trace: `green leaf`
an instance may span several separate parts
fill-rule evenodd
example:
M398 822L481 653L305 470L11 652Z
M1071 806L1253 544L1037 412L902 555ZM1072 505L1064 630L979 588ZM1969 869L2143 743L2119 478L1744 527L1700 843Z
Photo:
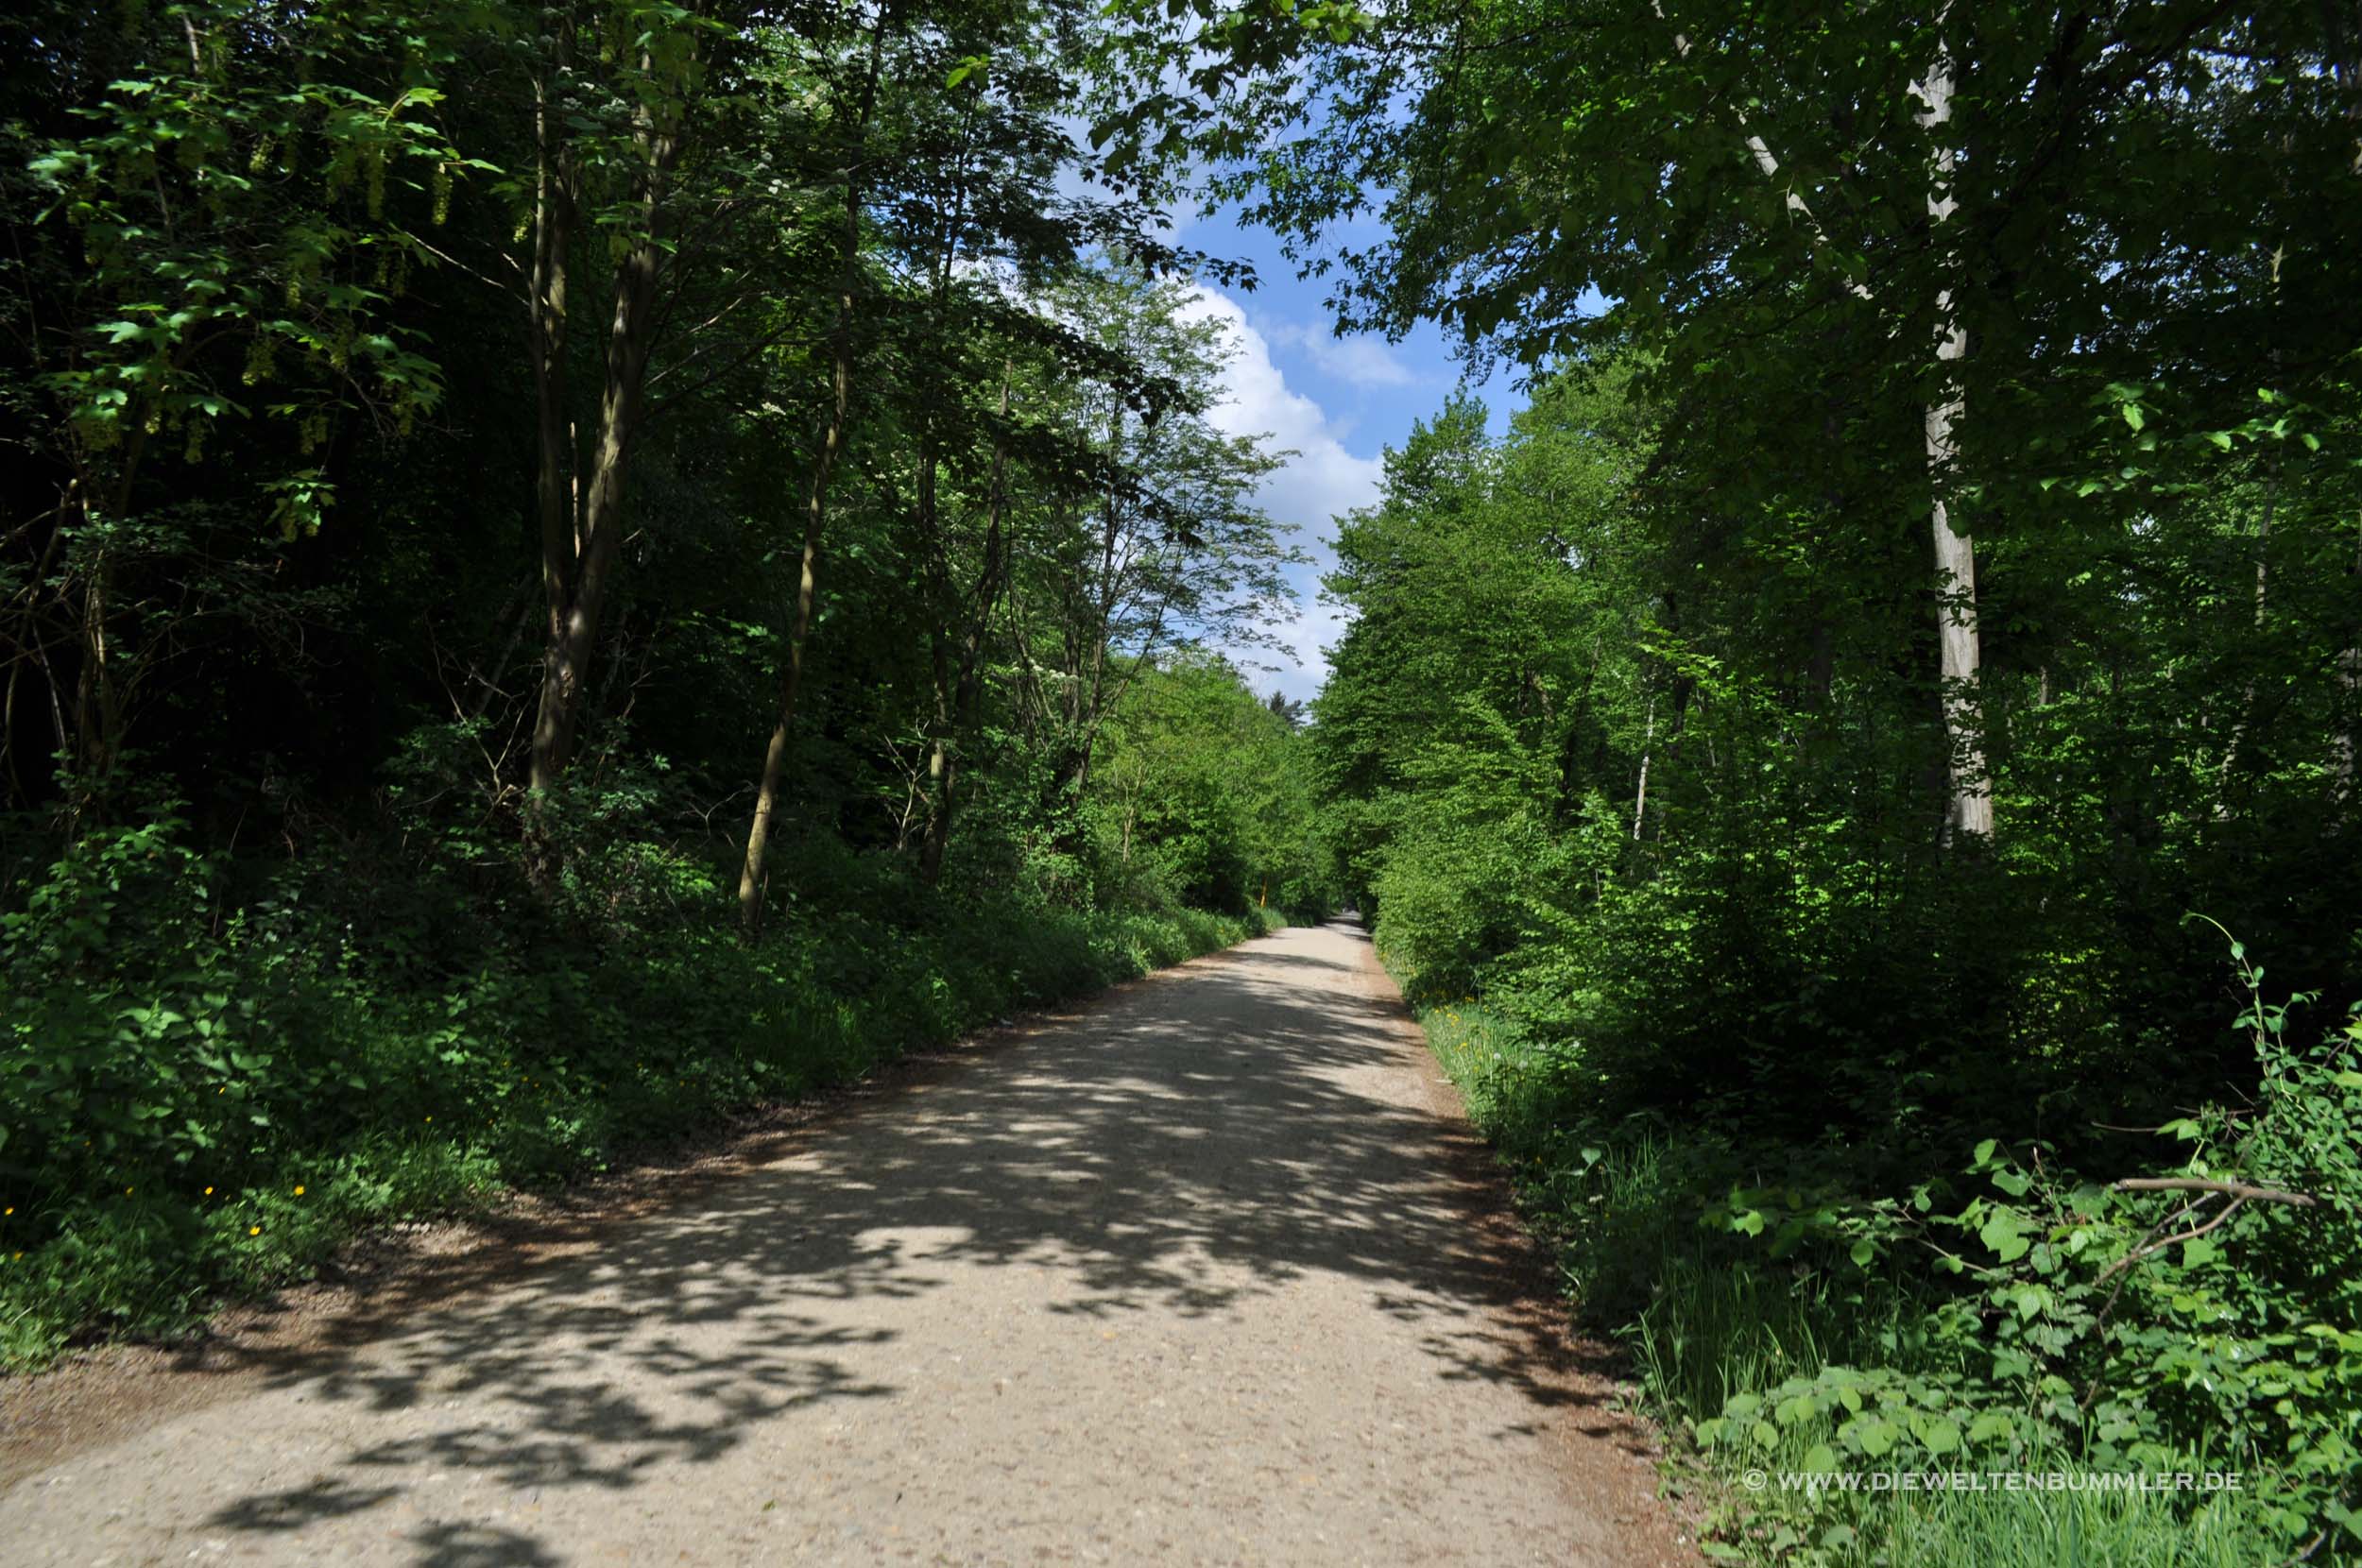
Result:
M2025 1239L2026 1220L2011 1209L1994 1208L1979 1231L1979 1239L2003 1263L2014 1262L2029 1250L2029 1243Z
M1902 1435L1900 1428L1881 1416L1868 1415L1848 1423L1846 1429L1863 1452L1872 1457L1881 1457L1892 1450Z
M1960 1428L1948 1417L1915 1413L1910 1417L1910 1426L1915 1435L1930 1454L1941 1457L1957 1451L1962 1442Z

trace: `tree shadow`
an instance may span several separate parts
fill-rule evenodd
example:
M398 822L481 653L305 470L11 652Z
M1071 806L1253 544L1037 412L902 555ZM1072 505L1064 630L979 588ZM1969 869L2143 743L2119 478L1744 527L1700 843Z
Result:
M426 1303L363 1342L319 1351L251 1351L265 1380L318 1403L385 1414L386 1439L319 1457L324 1474L309 1487L243 1498L206 1522L250 1538L288 1534L394 1502L430 1474L456 1474L518 1491L628 1492L660 1471L712 1463L790 1411L907 1392L879 1374L874 1351L902 1332L887 1324L974 1268L1024 1268L1052 1282L1042 1311L1104 1323L1152 1314L1190 1320L1232 1316L1315 1273L1342 1277L1401 1325L1437 1380L1495 1384L1516 1394L1497 1439L1531 1432L1549 1407L1596 1400L1569 1374L1570 1351L1532 1255L1508 1224L1491 1156L1464 1127L1401 1099L1401 1066L1420 1049L1398 1005L1352 983L1357 964L1260 946L1112 997L1104 1007L790 1137L778 1163L703 1188L677 1207L579 1234L583 1250L489 1290ZM541 1542L505 1527L437 1524L410 1534L420 1565L556 1561Z

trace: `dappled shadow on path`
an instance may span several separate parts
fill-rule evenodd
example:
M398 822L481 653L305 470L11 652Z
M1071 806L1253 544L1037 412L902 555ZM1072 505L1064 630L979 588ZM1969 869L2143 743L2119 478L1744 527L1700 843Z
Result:
M582 1236L582 1250L501 1288L423 1306L363 1345L265 1361L263 1372L311 1400L385 1414L384 1440L317 1457L324 1473L307 1487L239 1499L205 1523L253 1539L387 1507L427 1473L460 1474L522 1493L555 1488L626 1492L659 1471L712 1461L795 1409L900 1393L879 1355L957 1270L1026 1267L1050 1281L1039 1310L1104 1324L1147 1313L1190 1319L1238 1313L1311 1273L1344 1277L1375 1309L1406 1323L1437 1379L1499 1384L1530 1416L1502 1432L1532 1431L1545 1407L1573 1400L1556 1324L1532 1312L1532 1259L1507 1232L1481 1146L1401 1086L1412 1053L1397 1002L1368 993L1350 963L1287 947L1283 938L1118 994L1100 1009L796 1134L776 1165L699 1189L692 1202ZM420 1525L407 1537L420 1564L553 1561L529 1534L484 1522Z

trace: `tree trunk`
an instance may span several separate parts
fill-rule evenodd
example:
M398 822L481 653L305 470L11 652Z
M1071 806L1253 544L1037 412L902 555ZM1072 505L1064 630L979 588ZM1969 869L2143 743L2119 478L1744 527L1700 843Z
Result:
M1653 715L1655 703L1652 697L1648 711L1643 749L1640 758L1631 837L1635 844L1641 840L1644 827L1651 752L1653 741Z
M111 576L109 552L103 549L94 554L83 591L79 624L80 660L76 700L77 755L76 816L105 794L117 754L122 708L108 626Z
M825 522L827 491L844 444L848 418L864 182L860 176L881 69L885 19L881 14L873 28L852 145L848 148L840 240L840 282L831 339L831 408L808 492L796 605L781 680L778 719L766 745L738 893L742 930L750 939L760 931L765 863L798 696L804 654L816 600L816 566Z
M2336 796L2340 805L2351 810L2356 796L2358 750L2357 730L2362 728L2362 636L2339 654L2337 663L2344 707L2335 744L2333 769ZM2362 584L2362 538L2358 538L2355 557L2349 574L2356 584ZM2355 597L2349 593L2349 604Z
M2357 764L2362 762L2362 625L2355 625L2336 663L2343 705L2333 747L2333 785L2337 805L2350 811L2356 800ZM2336 77L2346 99L2346 123L2355 133L2350 172L2362 177L2362 61L2350 54L2336 64ZM2358 533L2351 575L2355 585L2362 588L2362 533ZM2356 595L2349 591L2346 603L2355 604Z
M1954 316L1951 288L1938 289L1935 357L1945 389L1925 411L1927 466L1934 489L1931 517L1939 602L1940 662L1945 731L1948 744L1946 842L1963 835L1989 836L1994 827L1980 703L1980 644L1977 607L1974 548L1971 539L1952 527L1947 492L1958 453L1957 429L1964 409L1956 369L1968 351L1966 331ZM1940 236L1958 207L1950 189L1957 155L1945 137L1953 104L1952 62L1948 46L1939 42L1937 56L1921 89L1920 124L1937 138L1927 206L1932 231Z
M939 674L938 698L940 728L929 769L934 783L934 809L930 817L921 856L921 877L932 884L939 876L948 844L955 800L961 739L972 730L981 691L984 644L997 601L1007 550L1003 525L1005 503L1005 435L996 435L990 471L985 548L972 607L965 630L954 691L947 714L944 710ZM1005 368L999 411L1004 424L1010 412L1011 373Z
M568 268L573 211L561 111L554 99L556 75L568 63L571 40L560 18L553 46L553 70L535 81L537 178L534 212L534 250L528 304L529 346L537 404L537 506L541 574L545 604L543 718L548 712L547 675L565 636L576 541L571 485L572 447L567 402L566 345ZM554 767L539 743L538 738L531 758L531 783L538 791L554 781Z
M663 215L666 184L681 147L676 127L656 125L653 111L643 106L637 114L636 139L643 159L639 196L640 233L617 268L598 421L577 535L571 554L548 531L548 501L543 499L544 581L556 577L541 693L531 748L531 781L537 792L553 786L572 760L586 687L623 529L629 451L640 422L645 372L655 330L656 290L666 249L656 233Z
M1965 404L1955 384L1925 412L1928 466L1938 492L1930 506L1938 588L1943 716L1950 755L1946 772L1946 842L1960 834L1991 835L1993 811L1981 723L1979 634L1977 614L1973 542L1952 527L1943 490L1957 454L1956 432ZM1928 77L1914 88L1923 104L1917 122L1939 137L1931 162L1927 211L1938 241L1958 205L1949 189L1957 162L1956 150L1940 137L1952 117L1953 89L1951 50L1941 40ZM1948 378L1967 352L1966 332L1952 315L1952 290L1939 288L1935 359ZM1766 179L1777 182L1782 167L1767 143L1750 126L1743 112L1732 111L1749 157ZM1830 247L1829 236L1801 193L1791 183L1784 193L1784 205L1804 225L1817 250ZM1676 30L1671 37L1678 56L1686 59L1692 50L1688 36ZM1847 291L1868 303L1874 292L1859 280L1848 280ZM1652 0L1652 9L1664 22L1662 0ZM1939 26L1947 19L1947 6L1938 10Z
M816 563L823 530L827 491L843 442L849 402L850 330L853 298L849 277L839 298L831 362L832 410L809 487L796 601L781 680L778 720L767 742L738 893L742 928L750 938L760 930L765 860L798 695L804 653L816 597ZM847 189L847 227L857 231L858 194Z

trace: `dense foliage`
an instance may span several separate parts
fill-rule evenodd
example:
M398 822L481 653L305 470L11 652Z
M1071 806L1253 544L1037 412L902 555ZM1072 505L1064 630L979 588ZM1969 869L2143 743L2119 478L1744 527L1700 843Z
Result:
M2362 1553L2362 959L2352 892L2362 870L2362 310L2347 276L2362 244L2362 31L2339 7L2090 4L1836 8L1713 0L1145 0L719 4L191 0L94 11L44 0L4 20L0 419L20 502L0 529L0 1348L30 1357L107 1316L141 1327L315 1256L355 1223L599 1163L620 1149L1350 894L1565 1253L1584 1310L1623 1332L1715 1507L1712 1551L1796 1562L2325 1560ZM1310 724L1241 677L1302 555L1254 499L1280 456L1211 418L1227 348L1186 281L1236 272L1173 247L1154 205L1202 176L1329 280L1344 329L1458 328L1474 365L1519 364L1528 401L1506 421L1457 397L1389 455L1382 499L1339 522L1327 592L1349 619ZM2237 1492L2019 1495L1731 1490L1733 1476L1887 1469L2239 1472Z
M0 1355L37 1359L77 1330L170 1326L215 1294L308 1263L364 1220L452 1207L499 1185L552 1179L1038 1003L1221 944L1326 895L1299 724L1211 648L1251 651L1286 614L1290 529L1255 501L1277 456L1209 418L1233 346L1196 300L1152 213L1061 128L1089 65L1079 9L1065 5L454 5L183 0L137 8L18 7L7 18L0 418L16 503L0 528Z
M2355 303L2341 278L2355 246L2356 37L2350 19L2301 7L1856 8L1416 1L1379 9L1193 6L1201 46L1190 72L1111 121L1111 144L1149 166L1181 149L1227 168L1226 187L1329 272L1343 322L1392 331L1435 316L1532 370L1532 401L1495 439L1482 407L1455 401L1391 455L1383 502L1344 523L1329 591L1353 617L1316 709L1314 750L1334 843L1389 959L1554 1224L1589 1310L1635 1333L1653 1392L1717 1470L2242 1470L2242 1493L2038 1508L2020 1496L1730 1495L1716 1550L1805 1561L2256 1560L2361 1549L2362 1299L2355 1295L2362 970L2352 892L2362 865L2362 595Z

